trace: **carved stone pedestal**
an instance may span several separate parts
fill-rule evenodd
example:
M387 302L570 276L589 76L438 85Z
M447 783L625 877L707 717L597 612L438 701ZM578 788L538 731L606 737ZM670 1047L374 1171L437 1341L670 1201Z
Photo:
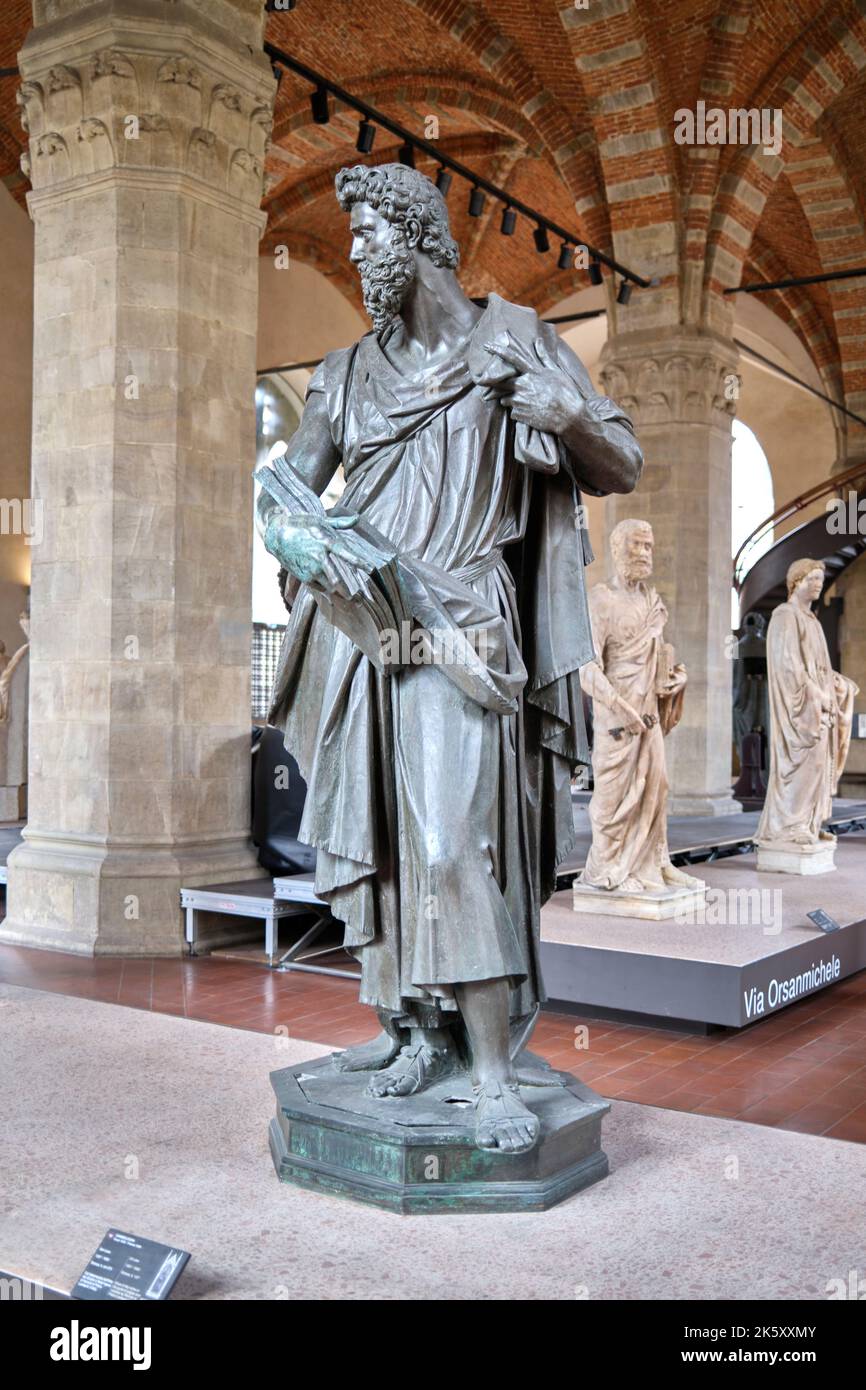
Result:
M807 875L815 875L835 870L834 860L836 845L835 841L820 841L812 845L783 844L765 845L757 845L757 867L758 871Z
M705 900L706 888L673 887L657 893L647 892L633 893L621 890L606 890L575 881L573 888L573 911L594 916L611 916L652 920L662 920L683 916L693 920Z
M560 1075L565 1085L521 1087L522 1100L541 1118L541 1134L535 1148L521 1155L482 1150L475 1145L472 1094L468 1078L462 1074L441 1080L417 1096L376 1099L364 1094L370 1074L337 1072L330 1057L271 1073L278 1109L270 1127L270 1148L279 1179L320 1192L349 1197L402 1214L544 1211L608 1174L608 1159L601 1147L601 1122L610 1105L568 1073L553 1073L540 1058L523 1052L519 1063L541 1069L552 1082Z

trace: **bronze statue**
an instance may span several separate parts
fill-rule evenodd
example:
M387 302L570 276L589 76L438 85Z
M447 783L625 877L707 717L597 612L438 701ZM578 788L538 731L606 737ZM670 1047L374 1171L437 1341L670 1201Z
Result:
M588 759L578 672L594 656L582 572L591 556L579 506L581 488L598 495L633 490L643 464L630 422L611 400L597 396L579 359L535 313L490 294L481 308L464 295L455 273L459 257L443 196L426 176L400 164L342 169L335 182L339 204L350 215L351 253L374 329L352 347L329 353L310 381L302 423L260 494L257 519L267 547L289 574L291 612L270 711L309 786L300 838L317 848L316 890L345 925L345 944L362 965L360 999L377 1009L384 1030L375 1042L334 1056L338 1067L370 1072L370 1095L412 1095L454 1069L472 1069L477 1144L515 1154L534 1146L540 1125L519 1088L538 1079L514 1066L544 995L538 965L539 914L573 838L570 773ZM346 484L340 503L327 514L316 501L342 463ZM394 624L408 625L408 641L394 641Z

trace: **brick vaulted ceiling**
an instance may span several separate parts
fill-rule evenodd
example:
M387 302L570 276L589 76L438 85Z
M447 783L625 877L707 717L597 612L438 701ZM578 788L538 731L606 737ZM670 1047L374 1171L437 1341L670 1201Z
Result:
M438 147L595 244L679 289L682 317L700 318L719 289L745 281L866 265L866 0L473 0L378 0L374 6L347 0L299 0L295 10L268 16L267 38L423 137L427 118L438 118ZM272 145L265 169L266 248L285 243L293 256L317 267L357 303L356 277L347 272L345 220L333 200L333 174L355 160L356 114L337 106L327 127L311 124L308 84L285 73L278 92ZM556 268L556 250L539 257L525 221L511 240L500 236L495 206L478 220L466 216L466 187L456 178L448 199L463 252L462 280L470 294L493 289L545 311L586 281ZM831 391L866 406L866 280L767 295L764 302L796 330ZM778 161L741 146L696 149L674 143L674 112L702 99L710 106L782 109L784 146ZM15 78L0 79L0 177L22 203L29 185L18 165L25 138L17 115ZM0 66L12 66L31 20L26 0L5 0L0 15ZM647 265L634 259L632 231L666 225L676 228L674 264ZM380 129L370 162L396 158L397 142Z

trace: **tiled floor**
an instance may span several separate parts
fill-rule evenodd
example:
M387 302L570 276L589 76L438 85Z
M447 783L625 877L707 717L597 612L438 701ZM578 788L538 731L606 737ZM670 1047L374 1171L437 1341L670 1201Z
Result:
M708 1036L592 1020L556 1013L543 1013L532 1046L556 1067L575 1071L604 1096L701 1114L740 1119L791 1130L866 1143L866 971L744 1030L720 1030ZM0 981L261 1032L283 1028L294 1038L345 1045L370 1038L378 1029L371 1011L357 1003L357 984L331 977L274 973L255 965L212 958L157 960L92 959L6 946L0 948Z

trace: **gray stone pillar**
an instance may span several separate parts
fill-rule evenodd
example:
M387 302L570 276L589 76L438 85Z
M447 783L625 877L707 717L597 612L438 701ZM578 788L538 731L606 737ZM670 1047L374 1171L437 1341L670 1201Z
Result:
M839 632L839 664L841 672L855 681L860 688L854 707L857 713L866 712L866 554L861 554L840 577L835 586L834 594L844 600ZM839 791L839 796L860 797L866 796L866 740L853 737ZM858 513L856 501L849 502L850 494L858 490L849 486L844 491L847 523L845 533L835 536L835 545L844 545L850 540L861 541L866 530L866 518ZM844 472L862 463L866 468L866 443L848 438L846 433L833 472ZM858 403L851 408L858 409ZM861 482L860 493L864 490Z
M30 798L25 841L9 859L8 913L0 939L84 953L175 954L182 950L178 888L257 874L249 839L251 475L255 454L253 401L263 163L275 83L261 48L262 5L256 0L216 0L207 7L153 0L36 0L34 26L20 55L22 112L29 134L30 211L35 225L33 495L44 502L44 541L33 547Z
M609 497L605 508L610 530L623 517L641 517L652 524L655 540L655 582L670 612L668 636L689 673L683 720L667 741L671 814L731 814L742 809L731 797L731 677L731 421L735 411L738 354L730 342L717 335L682 326L661 326L613 336L603 350L601 369L605 390L632 415L646 458L644 474L634 495Z

